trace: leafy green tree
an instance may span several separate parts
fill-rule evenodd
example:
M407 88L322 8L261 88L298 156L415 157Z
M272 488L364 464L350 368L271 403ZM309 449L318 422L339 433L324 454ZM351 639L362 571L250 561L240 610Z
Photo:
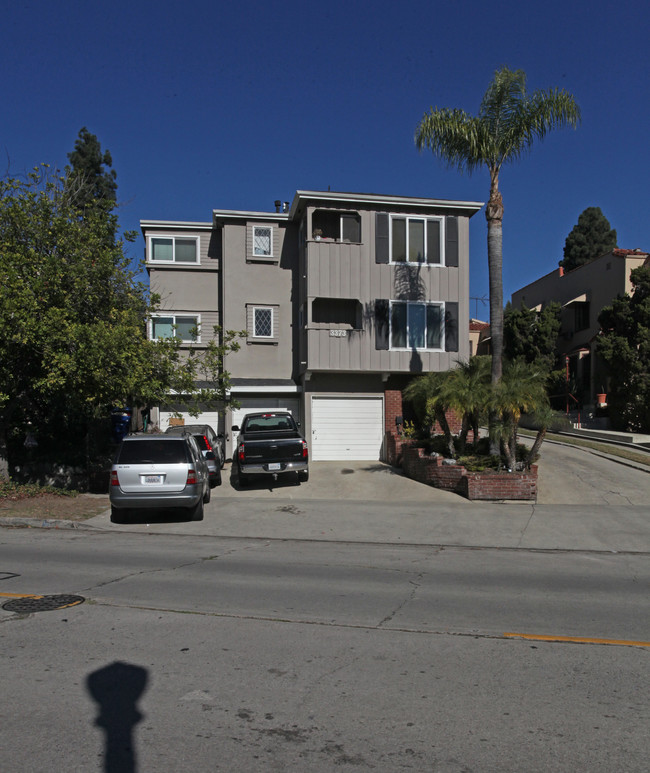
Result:
M555 302L549 304L540 311L529 309L523 304L518 310L509 302L506 306L504 313L504 353L507 359L512 360L520 359L528 363L534 363L550 372L555 367L557 360L557 341L561 326L561 305Z
M564 258L559 264L567 272L615 249L617 245L617 237L616 230L611 228L610 223L599 207L589 207L581 213L576 224L566 238L564 249Z
M631 273L631 281L634 286L634 294L617 298L610 306L603 309L598 317L602 332L597 341L597 351L608 367L609 376L608 402L612 423L616 428L650 433L650 266L646 265L635 269Z
M535 140L541 140L553 129L568 126L576 127L580 119L580 111L573 96L562 89L540 90L529 93L526 89L526 76L523 70L514 71L504 67L497 71L484 96L477 116L473 116L460 109L431 109L422 119L416 128L415 141L418 149L429 148L437 156L453 167L472 173L486 167L490 176L490 195L486 210L488 259L492 356L491 381L496 386L502 374L503 338L502 225L504 209L499 186L499 178L502 166L519 160L532 146ZM493 451L497 440L491 438ZM489 424L494 426L494 416Z
M101 145L97 137L89 131L86 127L82 127L75 142L74 150L68 154L72 172L69 176L69 182L77 187L76 200L80 209L99 201L114 205L116 201L117 179L116 171L112 169L112 157L108 150L102 152Z
M44 166L29 174L26 180L9 178L0 182L0 323L3 335L0 341L0 473L7 474L7 441L21 444L30 423L43 453L72 454L82 448L90 426L116 405L148 406L160 402L174 389L190 403L226 400L228 379L222 371L224 353L238 349L237 332L226 332L222 341L209 344L204 353L192 352L185 357L178 338L151 342L146 335L146 317L154 311L159 298L149 296L148 288L137 281L124 250L124 241L112 239L118 221L106 206L91 206L79 217L78 190L70 176L51 176ZM196 391L197 379L209 379L210 389Z

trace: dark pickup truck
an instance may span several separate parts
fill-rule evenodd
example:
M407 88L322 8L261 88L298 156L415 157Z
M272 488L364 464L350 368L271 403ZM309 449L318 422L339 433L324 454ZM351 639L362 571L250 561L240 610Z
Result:
M249 481L249 476L261 474L272 474L276 479L279 474L296 473L299 481L306 482L309 476L308 465L308 447L292 415L286 412L248 414L244 419L241 428L233 426L231 431L240 433L237 450L235 454L239 484L245 486Z

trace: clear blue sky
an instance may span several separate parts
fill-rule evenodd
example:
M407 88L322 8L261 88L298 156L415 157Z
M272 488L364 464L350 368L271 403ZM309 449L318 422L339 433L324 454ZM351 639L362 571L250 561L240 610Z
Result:
M505 168L500 179L504 202L504 297L558 265L567 235L586 206L600 206L617 233L619 247L650 249L649 182L650 83L648 57L650 7L646 0L541 3L415 0L398 4L384 0L249 2L114 0L108 4L74 0L3 0L0 30L0 172L22 173L41 161L64 167L80 128L85 125L111 153L117 174L121 227L137 229L140 219L210 220L212 208L273 211L274 199L291 200L296 189L317 189L487 201L488 173L462 176L413 146L414 127L430 106L459 107L475 114L494 71L504 65L527 72L529 89L560 87L574 94L583 112L581 127L552 134L517 165ZM487 296L486 224L482 211L471 220L471 296ZM471 314L487 320L487 306L471 301ZM142 239L132 249L134 258L143 256Z

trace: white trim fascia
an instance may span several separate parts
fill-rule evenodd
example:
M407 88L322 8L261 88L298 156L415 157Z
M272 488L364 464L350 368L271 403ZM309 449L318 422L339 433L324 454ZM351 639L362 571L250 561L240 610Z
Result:
M229 395L234 393L238 394L249 393L293 393L298 394L303 392L302 387L297 385L275 386L269 385L267 386L231 386L227 393Z
M154 220L140 220L140 226L142 230L149 229L158 229L197 230L212 230L213 225L212 222L169 221Z
M288 213L275 213L250 211L228 210L223 210L213 209L213 217L215 222L220 219L230 219L228 218L264 221L286 221L290 217Z
M326 201L347 203L380 204L387 207L404 206L414 206L450 209L459 209L473 213L478 211L484 206L484 202L448 200L375 194L339 193L328 191L304 191L298 190L294 197L289 214L291 218L295 216L299 203L307 201Z

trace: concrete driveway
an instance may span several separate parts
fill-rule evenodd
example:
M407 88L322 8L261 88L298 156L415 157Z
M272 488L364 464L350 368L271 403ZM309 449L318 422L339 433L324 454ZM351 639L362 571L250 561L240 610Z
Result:
M212 499L236 497L240 499L255 498L310 500L375 501L392 502L406 501L419 502L457 502L459 498L454 494L436 489L405 477L401 470L380 462L357 461L331 462L310 462L310 477L307 483L298 483L295 475L279 476L276 482L271 476L262 476L245 487L239 487L237 476L233 474L231 463L227 463L222 472L223 486L212 489Z

